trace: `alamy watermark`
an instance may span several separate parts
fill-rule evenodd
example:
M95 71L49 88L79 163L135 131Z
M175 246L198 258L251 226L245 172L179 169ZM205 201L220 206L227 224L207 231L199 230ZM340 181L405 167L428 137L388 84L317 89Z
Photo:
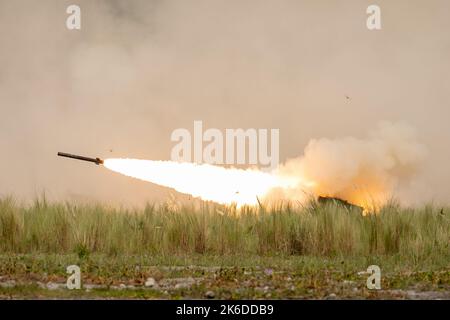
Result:
M258 165L263 169L275 169L279 163L279 129L256 129L252 128L246 129L225 129L224 132L215 128L211 128L203 130L203 121L194 121L193 128L193 133L189 130L185 128L179 128L173 131L171 135L171 141L178 143L172 148L171 155L171 161L217 164L238 165Z
M81 30L81 9L79 5L71 4L66 9L66 13L70 15L66 18L66 25L67 29L72 30ZM369 16L368 16L366 21L366 25L369 30L381 30L381 10L378 5L372 4L367 7L366 12Z
M71 290L76 289L81 289L81 271L79 266L75 265L71 265L66 268L66 272L71 275L68 278L66 283L67 289Z
M369 290L380 290L381 288L381 270L379 266L375 265L368 266L367 273L371 275L367 278L367 280L366 285Z
M381 8L377 5L371 5L367 7L366 12L369 15L366 21L366 25L369 30L381 30Z
M81 28L81 8L77 5L71 5L67 7L66 12L69 15L66 20L66 25L67 29L72 30L80 30Z

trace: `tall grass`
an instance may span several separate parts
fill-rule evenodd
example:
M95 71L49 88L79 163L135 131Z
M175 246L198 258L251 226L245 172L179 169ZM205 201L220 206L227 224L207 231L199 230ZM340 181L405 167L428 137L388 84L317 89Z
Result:
M450 209L428 205L420 208L402 208L394 203L389 203L375 215L362 216L359 211L352 211L337 205L319 205L313 202L306 206L295 206L291 204L281 204L270 209L261 207L237 209L232 206L204 205L196 208L187 206L176 208L165 206L148 206L142 210L119 209L98 205L81 205L74 203L48 203L44 198L36 200L32 205L23 205L9 197L0 199L0 250L4 253L76 253L82 257L94 252L104 253L109 255L136 254L170 255L191 253L221 255L232 254L342 256L393 255L415 261L426 259L445 259L450 262Z

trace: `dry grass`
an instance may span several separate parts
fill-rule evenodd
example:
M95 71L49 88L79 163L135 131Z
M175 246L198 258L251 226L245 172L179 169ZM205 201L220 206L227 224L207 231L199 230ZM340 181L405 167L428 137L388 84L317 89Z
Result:
M437 208L430 205L420 208L402 208L394 203L387 204L377 215L361 216L358 212L332 205L320 206L313 202L306 206L280 205L269 210L262 208L244 208L238 212L237 208L206 204L199 208L189 207L172 208L167 206L148 206L143 210L121 210L99 205L79 205L72 203L48 203L44 198L36 200L32 205L24 206L9 197L0 200L0 250L4 253L76 253L81 257L94 253L102 253L113 256L121 254L133 255L148 254L159 255L192 254L227 255L301 255L331 257L352 257L374 255L395 256L410 263L426 261L444 264L450 262L450 210L446 208Z

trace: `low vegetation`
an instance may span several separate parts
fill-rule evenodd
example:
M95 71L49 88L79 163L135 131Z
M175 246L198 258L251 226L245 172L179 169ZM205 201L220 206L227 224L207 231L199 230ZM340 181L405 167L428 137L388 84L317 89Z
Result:
M271 298L325 297L333 293L339 296L373 297L373 293L365 289L365 278L356 276L371 264L381 265L383 274L383 286L393 290L420 286L419 290L443 291L449 294L450 268L450 209L427 205L420 208L403 208L393 202L386 205L376 214L361 215L359 211L332 204L322 205L312 201L306 205L281 204L272 208L240 208L207 204L196 206L148 206L141 210L121 209L100 205L82 205L74 203L49 203L42 197L30 205L24 205L10 197L0 199L0 278L16 281L17 286L0 286L0 296L25 296L48 295L73 297L76 293L51 293L26 280L66 282L66 265L75 264L80 265L86 282L104 284L105 288L84 295L155 298L202 297L205 291L213 290L216 297L229 298ZM107 291L115 284L143 285L148 276L157 280L173 277L203 279L193 283L186 289L160 285L161 290ZM342 283L351 284L348 290L342 287Z
M450 209L434 207L430 205L419 208L402 208L394 203L388 204L377 214L363 216L358 212L336 205L319 205L313 202L306 206L280 205L269 210L262 208L237 208L206 204L198 208L190 207L148 206L142 210L124 210L98 205L79 205L72 203L48 203L43 199L36 200L31 206L20 205L11 198L0 199L0 248L1 252L24 253L77 253L82 256L92 253L103 253L108 255L127 254L156 254L160 255L185 254L233 254L339 256L396 255L401 259L412 262L427 260L437 261L442 260L449 261L450 219Z

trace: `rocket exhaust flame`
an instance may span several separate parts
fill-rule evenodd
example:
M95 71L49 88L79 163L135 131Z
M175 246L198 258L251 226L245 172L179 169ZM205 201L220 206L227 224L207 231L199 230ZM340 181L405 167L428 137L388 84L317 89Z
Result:
M253 205L257 204L257 198L270 201L275 200L304 201L308 195L339 198L361 207L368 211L374 211L391 197L401 182L406 182L414 176L426 154L426 148L416 141L413 129L405 124L383 122L366 138L315 139L310 141L301 157L288 160L271 173L254 170L232 169L204 164L183 163L167 161L154 161L123 159L106 159L104 165L108 168L123 174L168 187L200 198L226 204L232 203Z
M252 169L245 170L232 168L227 168L206 164L199 164L184 162L162 161L156 161L133 159L105 159L104 166L109 169L119 173L163 186L172 188L179 192L191 195L206 200L217 202L223 204L228 204L235 203L239 206L244 205L256 205L259 198L264 197L268 192L274 188L287 188L299 184L292 179L282 178L272 174Z

